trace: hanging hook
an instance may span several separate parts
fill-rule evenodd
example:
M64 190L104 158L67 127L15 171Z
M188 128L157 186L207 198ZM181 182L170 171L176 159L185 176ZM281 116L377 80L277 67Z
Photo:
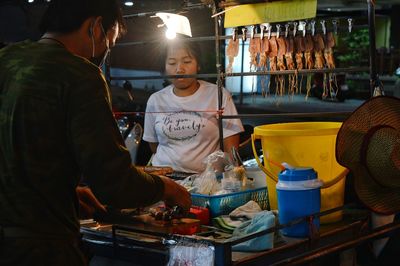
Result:
M303 31L303 37L305 37L306 33L306 27L307 23L304 21L300 21L299 24L299 31Z
M285 25L285 37L287 38L288 37L290 24L288 23L286 24Z
M261 24L260 27L261 32L260 33L260 39L263 40L264 36L264 31L265 27L264 24Z
M296 35L297 31L298 27L297 29L298 23L299 22L294 22L294 27L293 32L294 38Z
M350 34L352 31L353 23L353 19L352 18L348 18L348 30Z
M317 21L313 20L310 22L311 26L311 31L313 37L315 34L315 26L316 22Z
M247 29L248 28L244 27L242 29L242 41L245 42L246 42L247 38L246 34L247 36Z
M235 28L233 29L233 33L232 37L233 41L236 41L238 32L237 33L237 28Z
M268 26L268 39L272 38L271 37L271 33L272 27L269 23Z
M280 31L281 25L279 24L277 24L276 27L277 28L276 37L279 38L280 36Z
M320 22L322 26L322 30L324 35L326 35L326 24L325 26L326 22L325 20L321 20Z
M338 21L336 20L332 20L333 28L334 33L337 34L338 30Z
M250 34L252 40L253 38L254 40L254 36L256 32L256 28L253 24L253 26L251 26L251 36Z

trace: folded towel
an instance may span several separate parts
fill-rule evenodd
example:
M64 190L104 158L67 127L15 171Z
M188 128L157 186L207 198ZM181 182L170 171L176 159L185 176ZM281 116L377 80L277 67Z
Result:
M245 204L239 207L232 211L229 215L231 218L235 218L244 217L248 219L252 219L256 214L262 211L262 210L258 204L257 202L251 200Z
M213 218L213 224L218 227L229 233L233 233L234 229L241 225L247 219L242 218L238 219L232 219L228 216L226 215L223 215Z
M254 216L251 220L244 222L233 231L232 237L242 237L254 233L259 232L271 228L275 225L275 217L272 211L262 211L254 215ZM258 237L236 245L231 248L235 251L260 251L273 248L274 234L273 232L268 234Z

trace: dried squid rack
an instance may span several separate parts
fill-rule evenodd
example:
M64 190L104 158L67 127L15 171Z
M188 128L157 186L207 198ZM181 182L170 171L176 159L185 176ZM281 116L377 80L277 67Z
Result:
M375 17L375 1L367 0L369 38L370 36L370 67L336 69L333 55L333 49L335 45L334 35L344 31L351 32L360 25L355 26L353 18L347 18L347 27L341 27L336 17L330 20L332 26L328 28L328 20L324 18L318 21L312 20L308 22L304 21L285 22L272 25L270 23L251 26L249 31L246 26L241 28L241 35L238 29L234 29L227 48L227 54L229 61L226 74L218 69L218 83L219 87L218 98L221 102L222 92L222 80L230 76L263 75L275 75L276 87L276 95L283 95L286 81L285 75L288 76L289 88L288 93L293 94L301 90L302 80L298 80L298 75L307 76L307 98L311 84L311 73L323 73L324 79L323 98L334 95L338 91L331 91L336 80L336 73L348 73L361 72L369 70L370 76L370 95L379 94L383 90L376 71ZM240 40L245 41L249 38L250 66L253 72L243 73L232 73L231 66L235 57L238 53L238 44ZM221 115L219 120L220 148L223 149L223 141L222 120L249 117L248 113L228 116ZM216 52L220 51L219 34L219 20L215 16ZM266 114L255 114L251 117L266 117ZM233 1L237 4L245 4L249 1ZM330 114L320 113L320 118ZM254 3L260 3L266 1L250 1ZM217 67L221 65L217 56ZM269 64L268 69L266 61L268 56ZM311 115L303 113L305 118ZM320 29L316 26L321 23ZM241 103L242 101L242 90L241 92Z

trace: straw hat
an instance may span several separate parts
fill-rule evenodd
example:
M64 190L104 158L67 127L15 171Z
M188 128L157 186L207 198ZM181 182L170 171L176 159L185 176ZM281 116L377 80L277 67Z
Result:
M337 135L336 150L336 160L342 165L350 169L353 173L355 190L360 200L370 209L375 212L382 214L392 214L400 211L400 99L392 97L382 96L378 96L367 101L355 110L347 120L342 125Z

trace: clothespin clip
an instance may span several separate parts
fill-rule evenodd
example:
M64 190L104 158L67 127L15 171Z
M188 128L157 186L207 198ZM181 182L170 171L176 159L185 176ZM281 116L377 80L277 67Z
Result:
M235 28L233 29L233 33L232 37L233 41L236 41L238 32L237 33L237 28Z
M303 31L303 37L305 37L306 33L306 22L304 21L300 21L299 24L299 31Z
M353 23L353 19L352 18L348 18L348 30L350 34L352 31Z
M276 27L277 28L276 37L279 38L280 36L280 31L281 25L279 24L277 24Z
M294 22L294 25L293 34L295 38L297 31L298 22Z
M256 27L254 25L252 26L251 27L251 36L250 34L251 39L254 39L254 36L256 32L254 31L256 31Z
M267 28L268 32L268 39L272 38L271 37L271 33L272 27L271 25L268 25L268 30Z
M285 37L287 38L288 37L290 24L288 23L286 24L285 25Z
M311 26L311 31L313 37L315 34L315 26L316 22L317 21L313 20L310 22Z
M333 28L334 33L337 34L338 30L338 21L336 20L332 20Z
M263 40L264 36L264 32L265 26L266 25L262 24L260 26L261 33L260 31L260 39Z
M247 36L247 29L248 28L244 27L242 29L242 41L245 42L246 42L247 38L246 34Z
M326 35L326 24L325 26L326 21L325 20L321 20L320 22L322 26L322 30L324 35Z

